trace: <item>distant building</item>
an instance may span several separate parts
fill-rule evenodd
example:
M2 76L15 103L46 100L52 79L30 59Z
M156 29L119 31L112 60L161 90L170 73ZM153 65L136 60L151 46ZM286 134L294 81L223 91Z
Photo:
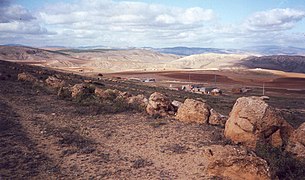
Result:
M157 81L153 78L149 78L142 81L147 83L151 82L153 82Z
M211 93L214 89L214 93L218 93L221 94L221 90L215 87L203 87L202 85L198 85L194 84L196 85L186 85L182 86L182 90L196 93L205 94L211 94Z
M217 96L222 94L222 91L218 88L214 88L216 89L211 90L210 94L213 95Z

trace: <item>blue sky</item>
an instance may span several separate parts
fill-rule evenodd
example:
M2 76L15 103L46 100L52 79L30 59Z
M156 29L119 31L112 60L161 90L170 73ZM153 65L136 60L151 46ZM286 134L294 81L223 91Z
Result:
M104 46L160 47L181 46L227 48L240 48L249 46L272 45L305 47L305 3L301 0L247 0L174 0L132 0L128 1L118 0L46 0L42 1L34 0L0 0L0 44L10 44L15 43L36 46L48 46L52 45L65 46L106 45Z

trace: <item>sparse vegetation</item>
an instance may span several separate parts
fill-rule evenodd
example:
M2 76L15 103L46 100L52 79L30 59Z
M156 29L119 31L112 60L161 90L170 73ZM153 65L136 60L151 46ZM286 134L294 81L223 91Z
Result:
M17 73L28 72L36 76L41 67L35 67L10 63L4 63L0 68L2 74L11 74L11 78L0 80L4 82L0 88L1 99L6 105L0 104L7 112L0 112L0 117L4 120L0 127L2 133L9 129L8 133L0 137L5 140L1 144L7 147L0 150L1 155L5 156L4 163L0 162L0 178L10 176L10 171L15 169L9 164L12 160L14 167L21 167L27 173L18 172L21 176L37 178L46 173L52 177L70 177L77 178L81 177L112 178L127 177L137 175L157 180L166 171L169 178L177 176L178 171L199 180L204 174L198 175L188 174L190 167L203 168L205 163L195 164L188 162L189 158L197 158L197 154L205 154L202 150L207 146L232 144L232 142L224 138L223 129L209 125L185 124L172 119L159 116L148 117L142 113L144 109L136 103L128 104L125 99L110 93L110 98L101 98L94 94L94 88L99 85L90 83L97 79L71 74L58 72L46 69L39 79L44 80L50 75L56 74L70 85L82 83L88 79L87 83L92 85L89 89L89 93L80 94L74 98L70 98L70 94L63 93L58 99L57 91L41 84L34 85L29 82L17 81ZM187 98L195 99L199 98L203 99L219 112L225 114L229 113L238 95L230 96L226 95L218 97L197 94L179 91L172 91L162 87L150 87L130 82L123 79L115 82L102 79L98 81L106 86L99 86L103 90L109 89L122 91L132 95L144 94L147 98L151 93L157 91L167 95L172 100L183 101ZM273 148L262 144L256 149L256 153L261 157L267 160L272 170L279 179L299 179L304 176L304 162L296 160L289 154L280 149ZM269 103L284 109L288 104L293 110L303 105L302 99L282 97L271 97ZM288 121L295 122L296 127L300 122L293 113L287 110ZM168 160L174 158L178 167L171 167ZM22 141L27 142L29 146L22 146ZM155 163L161 156L163 158L162 162ZM20 147L26 147L26 151L20 150ZM178 166L185 163L187 168ZM6 155L12 150L12 156ZM10 125L10 118L15 119ZM16 68L6 70L10 66ZM14 137L18 140L12 148L15 141ZM17 156L10 159L6 157ZM36 142L31 142L31 137ZM21 178L18 176L11 176L12 177ZM161 170L158 164L162 165Z
M274 172L273 177L274 178L278 177L280 179L291 179L289 180L303 179L305 176L305 161L295 159L291 154L286 152L282 149L273 147L269 144L259 142L257 147L256 150L257 155L266 160L271 168L271 172Z

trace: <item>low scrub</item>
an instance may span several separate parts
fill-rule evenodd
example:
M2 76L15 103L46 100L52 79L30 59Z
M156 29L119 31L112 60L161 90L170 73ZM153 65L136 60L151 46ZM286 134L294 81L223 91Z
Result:
M264 143L258 143L256 150L257 155L266 160L268 163L273 173L274 178L278 177L280 179L292 179L290 180L303 179L305 176L305 161L298 160L294 158L291 154L284 151L283 149L279 148L272 147L271 145Z
M85 94L83 95L75 98L74 101L78 106L76 110L78 114L111 114L130 111L141 112L143 111L143 109L140 105L136 104L128 104L125 99L121 98L117 98L113 100L105 100L101 99L93 94Z

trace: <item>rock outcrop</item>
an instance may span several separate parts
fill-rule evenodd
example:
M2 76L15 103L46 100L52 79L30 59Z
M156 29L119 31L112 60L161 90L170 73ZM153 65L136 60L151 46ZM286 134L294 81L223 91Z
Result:
M59 89L65 86L66 82L65 84L65 81L60 79L53 76L49 76L45 81L47 85L55 89Z
M127 103L130 104L137 104L141 106L142 107L147 107L148 103L148 99L142 94L140 94L136 96L132 96L127 99Z
M244 180L244 179L251 180L267 180L271 179L271 173L268 166L267 162L254 154L255 153L250 153L245 149L241 147L229 145L224 146L220 145L213 145L204 150L206 151L205 155L208 161L208 164L206 170L206 174L210 176L214 176L225 179Z
M178 108L176 119L177 119L184 122L194 122L198 123L203 124L207 123L210 115L210 108L206 103L192 99L186 99L182 105Z
M303 123L299 128L294 131L289 140L289 142L286 148L287 151L291 153L296 157L300 159L305 159L305 123Z
M35 83L39 81L36 77L28 73L24 72L23 73L19 73L18 76L18 80L21 81L25 81Z
M102 99L109 100L114 100L120 96L121 93L122 95L122 92L118 90L114 89L115 90L111 89L108 89L104 90L100 88L96 88L94 93L95 93L96 96Z
M236 143L241 143L246 146L250 148L255 148L258 141L267 142L272 142L272 138L280 138L272 135L278 131L280 131L276 134L279 134L283 144L287 143L289 137L293 130L292 126L285 121L277 110L268 105L268 104L259 97L240 97L236 102L225 125L225 130L224 132L226 137ZM278 139L276 143L278 146Z
M87 85L83 83L79 84L75 84L70 90L71 90L71 96L74 98L79 97L84 95L93 94L95 89L94 88Z
M148 104L146 108L147 113L151 115L166 116L174 113L174 109L172 105L171 106L171 102L168 97L158 92L156 92L152 94L151 95L149 98Z

